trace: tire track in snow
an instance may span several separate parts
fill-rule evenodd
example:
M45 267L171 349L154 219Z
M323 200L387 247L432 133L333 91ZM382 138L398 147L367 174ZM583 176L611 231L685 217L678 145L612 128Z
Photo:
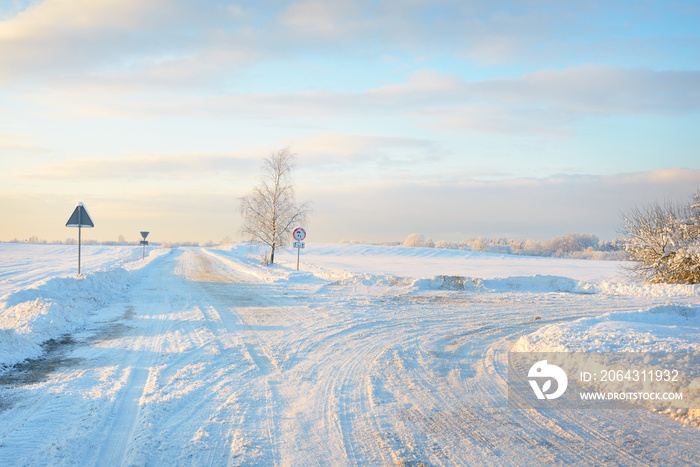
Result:
M618 440L601 430L601 423L587 411L563 411L496 409L503 424L509 424L516 428L506 436L510 443L520 444L537 453L542 462L571 464L582 463L593 465L602 462L624 465L642 465L648 463L649 459L644 459L620 447ZM507 395L507 352L523 333L522 325L509 323L496 328L484 330L490 337L483 355L479 360L478 372L486 382L478 392L482 394L500 392ZM537 325L553 322L569 321L580 317L576 312L564 317L552 317ZM474 346L478 349L483 343L467 341L464 345ZM584 449L595 444L596 450ZM624 413L619 416L631 415Z
M541 453L544 459L553 462L597 464L603 461L623 465L642 465L648 463L648 459L644 459L620 447L619 440L607 434L590 411L562 410L556 411L536 409L526 410L520 409L507 414L512 421L518 418L527 434L520 433L518 441ZM495 336L488 352L482 361L485 373L496 376L498 385L507 388L507 371L508 361L507 352L522 334L522 330L515 325L506 325ZM565 317L552 317L537 325L560 322L572 321L581 317L583 313L571 313ZM591 452L583 448L593 444L597 447ZM629 416L633 412L622 412L620 416ZM504 371L497 371L499 367Z
M467 465L459 458L461 451L458 446L468 440L472 440L473 448L483 450L484 446L491 452L498 451L491 439L482 435L478 429L481 417L474 415L474 408L465 406L459 396L432 375L431 368L423 364L423 351L409 343L396 341L373 362L373 371L370 378L376 381L392 382L390 386L379 388L377 383L367 388L375 393L370 406L380 439L391 451L395 462L426 463L433 465ZM389 422L379 423L387 416L378 410L387 399L393 399L398 407ZM431 446L427 451L415 452L413 446ZM404 429L398 430L399 425Z
M144 368L132 368L127 382L125 391L116 407L116 415L106 430L104 438L106 440L96 457L98 465L123 465L124 457L128 452L130 444L138 429L140 408L150 371Z
M323 393L317 396L317 400L325 401L323 409L326 430L330 433L335 432L346 461L353 465L359 465L357 455L359 446L354 437L359 431L357 418L362 415L354 412L361 399L361 394L358 394L360 387L356 384L357 378L357 369L360 364L368 359L371 354L372 349L364 347L360 349L354 348L352 353L348 352L342 360L338 361L339 365L333 370L334 376L327 379L328 383L325 387Z
M143 454L138 452L139 447L134 445L137 438L141 436L142 427L148 424L142 409L146 403L145 398L148 388L148 384L155 376L153 370L159 359L159 355L163 347L166 331L175 327L175 321L166 318L173 312L171 273L172 268L171 261L161 261L155 268L150 277L156 278L155 282L142 284L145 293L157 304L148 315L143 314L148 306L144 302L129 306L129 318L158 317L150 328L135 329L121 337L126 338L135 333L142 333L137 338L131 341L131 346L135 351L131 353L132 360L128 378L115 404L114 416L108 423L104 430L103 439L108 440L102 446L97 456L92 455L85 460L100 465L122 465L130 462L131 456L138 457Z
M217 367L211 356L223 351L233 351L237 359L239 349L229 347L230 336L237 333L234 321L218 311L222 309L194 278L210 280L221 277L214 268L201 269L212 262L199 262L191 250L181 251L152 275L154 284L143 285L149 300L139 299L135 318L144 324L124 338L130 339L129 347L139 350L133 362L135 378L130 377L117 402L121 404L116 418L106 431L116 435L117 427L132 424L131 434L121 438L121 442L103 453L107 465L120 464L119 452L122 464L142 464L163 455L160 451L169 452L183 462L188 458L195 459L204 464L218 464L231 450L224 443L226 434L215 431L219 437L209 439L209 431L222 423L216 420L217 406L211 399L211 390L205 381L216 382L216 376L206 372ZM166 433L176 435L172 440L155 431L158 426Z
M620 449L619 441L603 434L596 436L596 423L580 427L572 432L582 431L587 444L568 441L576 436L557 426L556 419L562 420L561 426L581 425L576 413L547 416L531 411L509 411L506 404L507 351L517 337L529 331L521 324L514 324L512 319L492 319L489 325L478 324L471 330L455 332L460 326L459 314L443 322L425 320L425 326L409 327L398 325L396 330L404 335L404 339L382 341L386 346L384 353L372 362L372 368L366 385L376 431L383 445L392 452L396 462L418 463L423 462L438 465L471 465L489 459L490 463L508 462L508 451L519 452L528 460L535 451L542 461L574 463L582 459L595 463L613 459L625 465L633 465L649 461L630 453L616 454ZM500 314L496 307L504 310L522 306L491 302L489 311L496 317ZM405 321L429 311L419 306L406 309ZM582 448L591 441L601 448L581 454ZM473 315L472 308L483 305L465 305L464 316ZM458 365L469 361L473 372ZM458 374L463 370L467 370L463 377L451 378L451 374ZM394 408L391 413L384 409L384 404Z
M205 255L202 251L188 250L181 256L178 268L181 274L190 280L206 293L208 306L201 307L213 331L235 336L242 342L247 356L255 367L261 380L257 384L262 387L261 401L262 405L259 409L259 427L248 427L251 433L258 433L267 439L267 445L255 461L267 465L280 465L279 453L276 448L278 437L278 417L277 402L280 396L277 387L277 383L271 375L279 370L265 350L264 341L237 311L238 307L245 305L264 304L265 300L252 291L250 285L242 280L241 274L228 268L226 264L214 255ZM229 460L233 461L240 454L231 450ZM221 327L211 324L220 323Z
M240 304L243 295L246 301L255 301L255 297L246 294L236 276L227 275L223 263L212 256L204 256L202 252L194 250L187 250L181 259L185 264L184 269L186 277L195 282L207 293L213 303L207 308L207 312L213 320L221 322L228 333L239 335L251 360L256 366L262 375L269 375L275 368L267 354L262 349L261 339L236 310L236 306Z
M3 423L8 423L6 434L0 437L0 447L11 446L17 451L21 453L31 453L33 448L37 443L37 436L42 434L46 428L43 415L47 412L51 414L54 420L60 417L60 411L63 407L63 404L55 398L46 396L31 400L31 411L25 406L26 402L21 403L2 414ZM27 459L24 455L13 460L19 463L29 463L31 458ZM16 412L19 412L19 416L8 417Z
M433 443L434 457L415 452L415 443L402 437L401 431L387 421L387 415L375 410L381 396L375 371L381 355L395 348L402 348L409 341L416 341L425 329L439 321L424 318L414 319L408 315L405 320L383 319L383 315L370 321L365 318L361 321L345 320L340 330L327 327L318 339L308 345L307 351L312 351L320 356L309 356L310 360L321 358L310 367L299 371L317 375L322 383L315 388L312 399L318 402L314 410L323 414L323 432L328 433L327 443L333 443L342 454L342 458L332 451L327 454L334 462L354 465L400 463L422 463L452 465L459 463L456 458L445 452L440 445L443 439ZM410 397L399 404L424 403L425 399L422 394L412 393ZM421 419L430 420L430 416L424 414Z
M311 343L308 349L319 356L309 356L313 364L303 372L317 375L322 383L315 386L312 399L316 405L313 411L323 416L320 432L325 434L325 449L336 446L327 453L333 463L353 465L382 464L393 463L397 457L390 454L378 439L370 408L370 398L365 383L369 369L368 363L373 361L386 345L384 338L396 339L400 338L402 325L383 320L344 323L343 330L326 329L319 341Z

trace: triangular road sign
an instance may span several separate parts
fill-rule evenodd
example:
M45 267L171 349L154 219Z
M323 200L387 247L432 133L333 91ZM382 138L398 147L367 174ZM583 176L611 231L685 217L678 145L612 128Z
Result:
M149 232L147 231L141 231L140 233L145 241L145 239L146 239L149 234Z
M82 227L91 228L95 226L89 215L85 207L81 201L76 206L74 211L66 224L66 227Z

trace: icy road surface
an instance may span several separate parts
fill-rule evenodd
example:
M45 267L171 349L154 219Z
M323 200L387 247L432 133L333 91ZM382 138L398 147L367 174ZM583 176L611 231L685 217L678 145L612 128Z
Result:
M244 260L237 250L180 249L161 255L136 272L139 278L108 303L95 304L93 323L45 347L46 355L9 370L0 377L0 465L305 465L696 465L700 456L700 429L645 410L613 411L546 411L509 409L507 401L507 352L519 338L547 325L615 312L635 311L666 303L668 297L577 293L554 280L550 290L529 289L525 280L501 287L459 291L410 286L385 276L338 274L339 281L281 267L267 271ZM674 300L697 305L697 296Z

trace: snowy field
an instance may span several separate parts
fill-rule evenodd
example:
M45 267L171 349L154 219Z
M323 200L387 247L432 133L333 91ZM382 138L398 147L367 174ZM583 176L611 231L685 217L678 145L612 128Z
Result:
M76 278L76 247L0 244L0 465L446 465L697 465L700 454L700 413L684 410L660 413L649 410L519 410L507 405L508 351L575 351L700 350L700 286L641 285L626 279L620 263L514 256L449 250L312 243L301 254L301 272L296 272L296 250L280 252L275 267L264 268L249 247L156 249L143 261L140 247L84 247L83 276Z

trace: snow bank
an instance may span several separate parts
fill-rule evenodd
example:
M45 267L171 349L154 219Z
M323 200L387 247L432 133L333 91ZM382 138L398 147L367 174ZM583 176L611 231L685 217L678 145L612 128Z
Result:
M29 287L42 280L65 275L75 274L77 269L77 245L55 245L33 244L0 243L0 296L22 288ZM96 271L142 259L142 247L130 246L116 246L82 245L82 268L84 272Z
M515 352L572 352L576 351L595 352L655 352L700 351L700 307L689 305L666 305L651 308L647 310L635 312L610 313L591 318L582 318L569 323L545 325L535 332L518 340L511 350Z
M225 264L229 270L267 284L285 284L304 287L309 285L310 291L314 291L323 286L328 284L329 280L309 271L296 271L294 263L294 267L277 264L265 265L260 262L265 248L247 243L228 245L211 249L203 249L204 252L214 256Z
M515 293L558 293L597 294L646 298L700 297L700 286L638 283L626 277L621 262L535 257L467 251L351 244L319 244L309 243L301 253L301 271L296 272L296 249L290 248L277 251L275 265L263 266L260 259L268 249L240 242L207 251L226 261L231 268L267 283L309 284L318 286L389 287L403 287L416 291L435 291L444 290L474 292Z
M530 293L557 293L596 294L645 298L683 298L700 296L700 286L659 284L643 284L627 282L591 281L584 281L562 276L548 275L515 276L491 279L471 277L439 275L426 278L410 280L403 277L403 283L408 283L420 290L450 290L478 292L509 293L515 292Z
M0 372L10 366L27 359L39 357L43 352L42 345L48 341L79 330L91 321L95 311L123 295L131 284L138 280L139 275L134 273L169 251L165 250L154 250L146 259L105 270L90 272L77 277L73 276L55 277L42 280L30 287L11 292L0 297Z
M413 285L415 281L409 278L399 277L393 275L379 274L345 274L341 275L335 274L326 275L326 280L332 281L329 285L349 285L371 287L377 286L382 287L409 286Z
M236 244L230 244L212 249L204 249L205 253L214 254L232 269L240 273L251 276L265 283L270 283L289 278L291 271L287 268L282 267L277 264L267 266L262 264L262 255L268 250L261 246L248 243L240 243Z
M485 291L483 280L479 279L457 276L438 275L428 278L415 280L412 285L419 290L451 290L460 291L464 290L471 291Z
M578 293L587 294L598 293L597 289L589 283L565 277L536 275L532 276L518 276L495 279L488 279L469 277L445 275L440 275L417 279L413 278L390 275L364 274L345 274L338 278L338 274L326 274L326 278L333 281L331 285L359 285L369 287L375 286L392 287L405 287L410 288L414 291L436 291L441 290L492 293L526 292L531 293Z
M503 292L511 292L516 291L540 293L553 292L584 293L593 293L588 283L565 277L560 276L538 275L532 276L521 276L509 277L502 279L496 279L484 281L485 286L494 291Z
M598 293L596 288L585 282L558 276L518 276L499 279L491 279L446 275L440 275L423 278L402 277L389 274L372 274L368 273L360 274L344 273L346 274L324 273L324 279L329 281L328 286L397 287L402 287L412 292L431 291L456 291L490 293L509 293L513 292L532 293L576 293L587 294Z
M319 244L306 242L306 249L301 250L301 270L315 272L320 278L335 273L347 273L385 275L393 275L399 277L427 278L441 275L450 276L473 277L488 279L550 275L571 278L578 281L619 281L625 279L624 262L583 260L537 257L469 251L429 248L397 247L373 245L341 244ZM275 259L281 265L294 268L296 264L296 249L291 248L278 252Z
M586 359L600 359L600 368L626 371L630 368L628 364L617 368L605 362L605 355L616 352L632 352L636 353L659 352L700 352L700 307L693 305L677 305L669 304L635 312L608 313L597 317L579 319L569 323L545 325L532 334L521 337L512 348L511 352L586 352ZM652 402L640 403L649 409L663 413L688 424L700 426L700 409L674 408L657 409ZM700 384L696 381L687 386L684 391L684 397L691 400L700 397ZM551 362L559 365L566 371L575 374L578 362L571 358L566 358L559 362ZM590 385L593 391L611 390L609 386L604 386L602 382L592 381ZM661 369L665 367L652 361L645 364L644 368L650 370ZM668 387L668 392L678 391L678 387ZM678 365L675 370L684 370ZM694 374L691 370L684 374ZM623 391L624 387L620 385L619 390Z
M672 284L649 284L633 281L612 282L610 281L600 281L589 284L589 289L598 293L618 296L633 296L643 298L664 298L687 297L700 297L700 285Z
M565 277L540 275L526 276L517 276L493 279L488 279L468 277L439 275L430 278L413 281L413 285L419 289L426 290L460 290L478 292L508 293L513 292L544 293L596 293L595 289L589 283Z

